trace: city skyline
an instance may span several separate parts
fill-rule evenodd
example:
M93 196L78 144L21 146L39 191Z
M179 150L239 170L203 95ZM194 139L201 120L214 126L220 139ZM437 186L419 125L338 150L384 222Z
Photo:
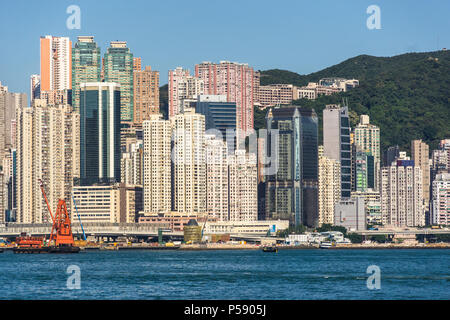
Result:
M119 22L115 11L105 8L105 29L71 38L74 33L81 33L85 13L94 7L81 2L66 7L66 34L45 32L40 35L40 74L31 73L29 77L31 109L23 101L16 105L17 121L11 113L14 104L7 92L13 90L7 77L2 97L3 105L0 116L6 122L0 128L4 133L2 158L11 168L18 135L17 156L21 171L18 176L19 200L27 198L28 153L38 160L30 160L34 172L51 170L48 155L55 151L59 157L61 144L48 146L58 131L42 134L43 142L28 135L27 121L34 121L42 115L28 110L44 106L67 106L79 120L79 125L73 124L75 135L65 138L75 152L74 169L55 167L55 176L67 175L66 189L72 188L72 184L91 185L98 183L141 185L144 193L136 189L136 211L143 197L147 204L142 212L137 211L136 220L155 213L183 212L201 216L215 210L208 207L209 198L218 203L226 200L213 215L232 220L233 215L241 215L250 220L282 218L297 226L315 227L326 220L336 224L343 223L351 214L353 222L345 222L349 228L366 228L362 214L369 213L368 220L379 220L381 212L384 224L423 225L430 221L430 135L433 131L425 130L411 140L411 163L402 166L392 160L406 159L406 152L401 151L380 169L382 142L380 132L387 131L385 126L380 127L380 118L370 124L371 111L360 109L351 94L361 92L368 84L367 75L347 71L356 67L346 62L344 70L323 69L319 77L309 77L307 84L286 72L280 77L260 70L254 63L261 57L229 60L224 51L213 60L204 57L217 41L225 44L223 37L234 29L235 25L211 38L206 50L197 50L194 66L174 62L175 67L159 71L157 60L146 60L146 54L135 50L143 43L148 44L144 52L167 51L170 45L151 50L158 37L139 36L148 28L135 28L119 23L107 28L110 19ZM389 214L386 202L389 196L396 203L405 200L401 191L395 199L395 181L405 179L407 187L421 183L421 197L415 200L421 206L411 219L396 213L396 204ZM187 8L185 13L194 12L194 21L187 29L207 26L210 17L204 17L203 11L215 15L224 11L213 3L208 10L197 2ZM374 25L367 17L365 29L382 33L381 20L385 12L377 5L367 6L365 14L374 10ZM224 154L221 167L208 166L204 163L212 149ZM351 14L347 22L342 22L337 30L350 39L355 31ZM149 166L154 156L163 158L172 154L170 191L168 191L169 163ZM351 105L345 94L341 104L335 100L333 104L319 97L349 92ZM13 183L13 190L2 192L10 198L16 188L14 171L5 169L7 183ZM166 40L175 29L176 36L184 34L177 21L166 26ZM48 130L47 115L43 113L41 122L32 123L36 132ZM159 75L167 75L168 90L162 92L160 111ZM226 142L209 140L210 129L226 135ZM259 142L252 138L254 129L267 129L270 139L265 142L265 132L260 132ZM101 39L118 28L120 32L103 47ZM173 150L160 151L161 143L169 138L170 133ZM165 60L177 61L177 55L189 47L167 53ZM143 129L149 119L168 128ZM306 100L298 107L298 99L317 100L324 105L312 107ZM296 40L292 39L272 46L288 49ZM325 19L315 37L332 24L332 19ZM402 167L421 172L404 178ZM241 16L250 4L240 5L237 16ZM321 48L313 41L308 43L312 52ZM353 201L354 197L364 197L364 211L360 202ZM223 28L220 18L211 28ZM250 140L247 152L243 144L248 135ZM433 177L443 172L441 167L432 172ZM373 195L373 191L383 194L380 201ZM351 49L335 46L337 53ZM228 174L217 182L212 176ZM53 5L46 14L58 10L58 5ZM242 39L237 35L232 42L237 45ZM250 7L255 11L263 10L262 5ZM203 30L193 36L193 43L202 34ZM273 164L277 168L272 174L267 171ZM363 60L360 69L372 64ZM266 33L263 38L270 43L271 35ZM146 4L137 2L137 8L144 9ZM248 168L239 166L241 161L248 162ZM253 205L241 206L241 198L247 198L244 203ZM123 23L127 23L130 15L124 15ZM152 191L160 185L162 193ZM361 101L369 110L372 104ZM140 25L139 13L134 17ZM266 126L261 125L265 113ZM169 208L167 196L170 192L171 196ZM398 167L399 175L391 171ZM339 55L327 53L328 58ZM29 55L35 56L30 46ZM284 40L277 30L280 42ZM255 17L246 16L249 22ZM262 31L267 25L258 26ZM252 41L261 35L256 33ZM140 41L133 45L137 36Z
M0 27L3 43L0 59L0 300L114 300L133 301L154 299L166 318L276 318L290 310L295 300L447 300L450 259L450 24L450 1L328 0L254 0L132 1L44 0L39 2L3 0L0 6ZM166 300L185 300L172 307Z
M405 1L377 1L381 11L381 30L370 30L366 27L367 7L373 3L369 1L363 1L324 5L320 3L306 3L298 1L284 1L276 8L268 2L256 2L239 3L239 10L233 10L231 14L234 23L230 24L211 13L223 9L220 4L201 1L190 3L178 2L175 10L166 4L140 2L135 6L113 1L107 8L98 3L61 1L43 3L5 3L0 14L0 29L13 31L4 33L4 43L14 43L16 50L2 51L0 55L1 67L3 81L7 82L12 92L29 92L29 76L39 73L39 36L50 35L70 38L73 44L78 36L94 35L103 55L112 40L126 41L132 52L155 70L161 72L160 85L167 84L167 71L180 66L187 68L193 73L195 64L205 61L217 62L224 60L250 63L257 71L277 68L307 74L361 54L388 56L415 51L421 52L432 51L448 46L449 35L445 33L450 23L446 17L450 4L435 0L427 7ZM66 26L67 8L71 4L79 5L81 12L81 29L68 30ZM335 37L334 29L337 22L344 37ZM165 18L169 12L173 15L174 23L168 24ZM101 24L97 23L99 10L104 13ZM25 52L35 52L33 59L25 58ZM123 16L133 17L124 21L120 20ZM286 50L277 49L281 43ZM198 37L186 36L194 32ZM308 30L313 27L315 32L311 34ZM140 41L148 37L153 41ZM136 6L142 9L129 11ZM333 54L329 54L329 48L333 48ZM278 45L266 46L273 42ZM204 27L203 23L208 23L208 28ZM339 18L345 15L345 20ZM161 26L165 27L161 33Z

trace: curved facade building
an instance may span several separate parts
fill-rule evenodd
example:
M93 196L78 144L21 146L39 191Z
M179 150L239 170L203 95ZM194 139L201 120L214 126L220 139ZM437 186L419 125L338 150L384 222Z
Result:
M302 224L311 227L318 226L318 118L314 110L305 109L298 106L290 106L288 107L270 109L266 117L268 131L266 156L276 160L278 168L275 173L267 176L266 189L266 220L288 219L291 225L298 225ZM277 138L271 136L278 134Z

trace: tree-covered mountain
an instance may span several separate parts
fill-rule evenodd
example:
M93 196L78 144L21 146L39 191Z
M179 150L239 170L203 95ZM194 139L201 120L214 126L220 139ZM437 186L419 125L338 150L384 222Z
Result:
M320 131L322 131L322 112L326 104L342 103L343 98L347 99L351 115L352 125L356 125L360 114L369 114L372 123L380 127L382 148L397 144L404 150L409 150L411 139L422 139L430 144L431 148L435 148L439 140L450 137L450 51L439 51L423 53L411 53L390 57L377 57L362 55L349 59L341 63L314 73L306 75L300 75L293 72L278 69L261 71L261 85L280 83L288 83L300 86L305 85L309 82L317 82L320 78L331 77L356 78L360 80L360 86L347 92L328 96L321 96L315 100L300 99L292 103L309 108L314 108L320 119ZM255 110L255 126L258 128L264 125L265 111Z

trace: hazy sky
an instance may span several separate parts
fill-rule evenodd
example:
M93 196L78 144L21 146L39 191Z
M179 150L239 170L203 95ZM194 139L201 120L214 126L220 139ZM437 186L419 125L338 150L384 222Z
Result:
M167 83L167 71L180 65L193 71L195 63L225 60L248 63L256 69L263 70L275 68L285 69L305 74L319 70L360 54L388 56L415 51L433 51L443 47L450 47L450 0L411 1L351 0L254 0L182 0L119 0L72 1L54 0L29 1L19 0L0 0L0 81L14 92L29 92L29 75L40 73L39 58L39 37L43 35L68 36L75 43L77 35L93 35L101 48L103 55L111 40L125 40L135 56L142 57L143 66L151 65L154 70L160 71L160 85ZM81 30L71 30L66 27L67 14L66 10L69 5L78 5L81 10ZM365 23L370 15L365 12L369 5L379 5L381 12L381 29L369 30Z

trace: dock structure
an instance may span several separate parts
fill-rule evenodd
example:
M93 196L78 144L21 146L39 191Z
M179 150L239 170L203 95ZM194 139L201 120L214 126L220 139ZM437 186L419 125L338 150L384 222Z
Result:
M157 239L162 236L165 238L183 240L184 235L183 231L174 231L170 230L168 225L156 224L158 225L134 223L83 223L84 232L87 237L95 238L98 242L100 240L113 241L121 237L140 239L153 238ZM48 236L51 228L51 224L25 224L9 223L5 226L0 226L0 237L7 238L13 240L24 232L31 236ZM267 236L264 234L251 234L233 233L229 235L231 240L240 241L245 241L251 243L262 243ZM75 237L83 238L83 232L81 226L77 223L72 223L72 231ZM272 241L279 242L284 240L284 238L269 237ZM162 235L160 230L164 230Z
M149 224L127 223L91 223L83 223L84 231L86 236L101 237L112 237L110 238L126 236L127 237L153 237L158 236L158 228L161 228L161 224L154 226ZM4 226L0 226L0 237L11 238L17 237L24 233L34 236L45 236L50 234L52 224L27 224L9 223ZM72 223L72 231L75 236L82 236L83 232L80 224L76 223ZM166 232L165 235L182 236L183 232Z

